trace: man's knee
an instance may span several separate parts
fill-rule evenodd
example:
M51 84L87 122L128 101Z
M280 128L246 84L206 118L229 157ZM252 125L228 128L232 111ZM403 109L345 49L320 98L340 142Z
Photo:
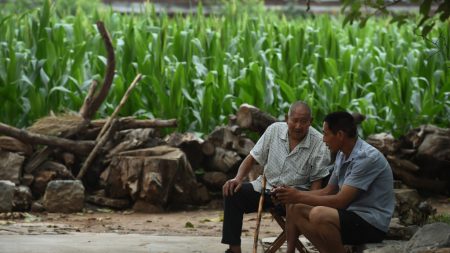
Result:
M336 217L338 220L337 212L338 211L332 208L321 206L317 206L312 208L309 214L309 221L312 223L317 225L327 223L335 223L336 221ZM337 213L335 215L334 211L335 212Z

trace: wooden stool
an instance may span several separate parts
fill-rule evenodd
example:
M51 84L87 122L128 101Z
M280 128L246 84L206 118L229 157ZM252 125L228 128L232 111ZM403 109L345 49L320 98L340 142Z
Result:
M282 229L283 230L274 241L265 251L265 253L274 253L283 245L286 240L285 222L286 222L284 217L280 214L277 212L275 208L272 208L269 210L273 217ZM304 253L308 253L307 249L304 246L300 241L301 240L297 239L295 245L296 249L300 251L298 252Z

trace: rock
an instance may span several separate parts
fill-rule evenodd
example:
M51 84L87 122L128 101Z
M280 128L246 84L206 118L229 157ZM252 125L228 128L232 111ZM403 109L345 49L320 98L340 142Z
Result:
M395 208L394 217L399 217L402 224L407 225L421 225L425 223L429 216L434 210L430 207L428 203L422 201L419 195L415 189L395 189L396 204Z
M359 253L395 253L402 252L406 243L407 242L401 241L385 240L381 243L374 243L361 245L356 247L356 248L357 249L352 252Z
M133 207L133 210L137 212L148 213L160 213L164 212L164 208L160 206L149 203L145 201L139 200L137 201L136 201Z
M395 240L409 240L414 234L418 229L418 226L416 225L405 226L401 224L400 223L399 218L392 218L389 227L389 229L386 235L386 239Z
M21 186L15 187L15 190L13 204L13 210L16 211L26 211L30 210L31 205L32 201L32 194L30 188L27 186L19 185Z
M127 199L119 199L109 198L105 196L93 195L91 195L86 197L86 201L95 205L107 207L115 209L124 209L129 207L131 202Z
M201 184L197 184L197 188L193 193L193 203L196 204L204 204L210 201L211 199L210 193L209 192L205 185Z
M33 195L37 198L41 197L45 192L48 183L56 177L57 173L54 171L37 171L36 173L35 171L35 176L33 184L32 183L31 188Z
M404 253L417 253L432 250L436 250L440 248L445 248L450 246L450 225L445 223L439 222L437 223L428 224L419 229L414 235L408 242L405 247Z
M31 212L44 212L45 210L45 209L43 205L40 201L36 201L32 203L31 208Z
M202 179L206 186L211 189L214 190L218 190L222 189L222 187L227 180L228 179L226 174L222 172L207 172L203 175Z
M0 212L10 212L12 211L15 188L15 184L13 182L5 180L0 180Z
M9 152L3 151L0 150L0 180L8 180L16 184L20 183L21 168L25 158L22 156L16 153Z
M84 192L84 187L80 180L55 180L48 183L43 199L43 204L45 208L48 212L64 212L62 213L78 212L82 210L84 206L84 201L85 197Z
M30 174L24 174L22 178L21 179L21 185L29 186L29 188L32 184L34 180L34 176Z

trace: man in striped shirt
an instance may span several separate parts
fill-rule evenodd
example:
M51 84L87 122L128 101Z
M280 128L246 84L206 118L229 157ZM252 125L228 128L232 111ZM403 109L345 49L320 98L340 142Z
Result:
M256 162L263 166L267 181L267 189L282 185L305 189L319 189L322 183L322 179L328 175L327 165L330 161L329 150L322 141L322 134L311 126L312 119L311 110L306 103L299 101L292 104L286 117L286 122L278 122L270 125L240 166L235 178L227 181L223 186L224 204L224 216L222 236L222 243L229 245L228 253L241 253L241 235L243 214L257 211L262 185L262 176L249 183L244 181L251 169L252 165ZM275 206L270 198L265 198L264 208Z

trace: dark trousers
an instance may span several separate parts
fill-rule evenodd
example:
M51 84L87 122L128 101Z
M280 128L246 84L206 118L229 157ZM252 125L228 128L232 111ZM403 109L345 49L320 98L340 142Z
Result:
M224 198L224 215L222 235L222 243L232 245L241 245L241 235L243 220L243 214L248 213L257 212L260 198L260 193L255 191L254 190L251 184L246 182L242 184L242 186L240 190L232 195ZM264 210L274 206L269 195L266 195L264 201Z

